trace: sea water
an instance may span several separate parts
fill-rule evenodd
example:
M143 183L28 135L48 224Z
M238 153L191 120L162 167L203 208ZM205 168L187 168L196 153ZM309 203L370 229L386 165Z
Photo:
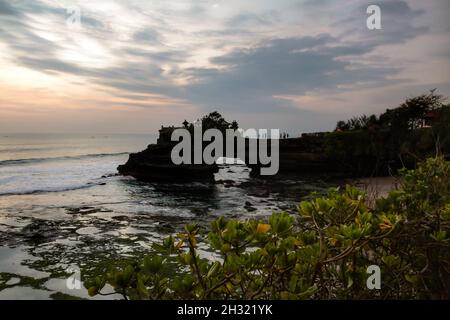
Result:
M88 273L99 265L125 257L137 257L148 253L153 243L179 231L187 223L199 223L206 230L212 220L220 216L244 219L253 218L264 219L274 211L286 210L294 213L298 201L316 186L300 181L282 181L278 183L250 178L250 170L243 165L221 165L213 183L142 183L131 178L117 175L117 166L126 162L130 153L145 149L147 145L156 141L155 135L22 134L0 135L0 299L41 299L77 297L87 298L86 289L71 290L65 285L69 267L75 265L83 272ZM213 253L207 252L206 248L200 253L206 257L211 257Z

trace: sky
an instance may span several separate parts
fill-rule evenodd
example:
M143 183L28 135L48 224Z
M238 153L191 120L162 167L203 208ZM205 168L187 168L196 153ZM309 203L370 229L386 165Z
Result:
M356 0L169 0L158 1L134 0L85 0L81 1L47 0L0 0L0 133L76 132L97 133L155 133L162 125L179 124L185 119L192 121L209 112L217 110L229 120L237 120L243 128L276 128L294 135L304 132L332 130L337 121L363 114L379 114L389 107L395 107L407 98L435 88L446 97L450 94L450 0L392 0L378 1ZM369 30L366 25L368 5L377 4L381 10L381 30ZM80 13L80 24L75 23L73 12L67 9L77 9Z

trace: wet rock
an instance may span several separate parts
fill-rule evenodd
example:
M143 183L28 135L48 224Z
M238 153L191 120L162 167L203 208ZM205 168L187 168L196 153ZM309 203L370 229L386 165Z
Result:
M227 179L228 180L218 180L214 183L218 184L222 184L225 188L228 188L236 185L235 181Z
M279 205L278 208L283 211L287 211L292 210L292 207L291 206L282 204L283 205Z
M99 211L99 209L93 207L89 207L85 206L86 207L72 208L67 208L68 213L71 214L81 214L83 215L88 214L95 213Z
M20 283L21 281L21 279L20 278L12 277L14 278L10 278L5 284L7 286L13 286Z
M77 233L81 235L92 235L100 232L101 230L95 227L84 227L76 230L76 234Z
M252 212L257 210L253 205L251 202L247 201L246 201L244 205L244 210L245 208L248 212Z
M197 216L204 216L208 214L209 212L210 211L206 208L192 208L191 211L193 213Z
M113 216L112 219L118 221L126 221L130 218L129 217L124 215L119 215L121 216Z
M56 222L47 220L35 219L33 222L21 229L21 234L25 239L34 243L40 243L45 242L52 241L58 237L61 233L59 227Z
M173 233L175 230L175 228L171 223L167 222L162 222L164 223L159 223L155 228L157 232L166 233Z
M95 213L104 212L112 212L112 210L100 208L91 207L87 206L82 206L84 207L76 208L68 208L66 209L68 214L76 215L78 214L83 215L87 215Z
M101 178L106 178L118 176L120 175L117 173L112 173L114 174L110 174L102 175Z
M130 155L128 160L125 164L118 167L120 175L131 176L141 181L150 182L168 182L191 181L214 181L214 174L218 172L218 166L215 164L211 165L201 164L183 164L177 165L173 164L171 157L171 153L174 143L162 143L149 145L146 150L136 153Z

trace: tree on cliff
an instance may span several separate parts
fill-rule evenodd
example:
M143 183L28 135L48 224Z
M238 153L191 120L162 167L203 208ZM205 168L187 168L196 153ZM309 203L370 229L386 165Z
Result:
M215 111L208 114L197 120L197 123L202 123L202 130L205 131L209 129L217 129L224 133L226 129L230 129L237 130L239 127L237 121L233 120L230 124L219 112ZM186 122L182 124L187 128L193 130L194 124Z
M418 160L426 156L442 153L446 155L450 154L450 124L449 106L443 104L445 98L432 90L428 93L407 99L396 108L387 110L377 118L376 115L355 117L347 121L339 121L336 128L336 132L326 135L326 154L341 166L359 174L386 174L402 166L414 167Z
M431 90L430 93L424 94L408 99L398 107L392 110L388 109L385 113L380 116L380 120L381 124L389 126L398 130L414 130L429 125L429 120L434 111L442 107L444 99L442 95L435 94L435 90Z
M435 88L428 93L423 94L408 99L397 107L393 109L388 109L378 117L375 115L368 116L364 115L358 117L354 117L346 121L338 121L336 128L337 131L345 131L364 130L376 127L377 128L389 128L391 131L399 133L417 129L432 125L433 121L438 110L443 107L444 97L441 95L435 93Z
M436 110L432 113L433 117L430 119L431 123L433 139L435 142L437 151L442 151L442 149L450 144L450 103Z
M365 115L361 115L363 116L354 117L347 121L338 121L336 128L337 131L347 131L360 130L368 128L370 128L377 125L378 123L378 118L374 115L369 116Z

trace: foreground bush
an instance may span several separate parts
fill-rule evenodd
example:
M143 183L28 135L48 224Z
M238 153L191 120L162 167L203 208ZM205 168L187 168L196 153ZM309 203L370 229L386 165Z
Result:
M110 294L101 290L109 284L126 299L370 299L424 298L450 299L450 185L449 174L450 164L441 157L429 159L414 170L401 172L403 184L399 190L392 191L386 198L379 199L372 208L365 203L365 193L349 185L343 190L331 189L325 197L313 193L310 200L299 203L299 216L293 216L286 213L274 213L267 222L230 220L220 218L211 224L211 232L204 238L198 225L187 225L183 232L154 246L154 251L140 262L134 262L125 267L112 270L85 282L90 295ZM369 290L366 284L368 277L367 268L372 265L378 265L381 271L381 289ZM202 258L199 254L199 243L214 255L209 259Z

